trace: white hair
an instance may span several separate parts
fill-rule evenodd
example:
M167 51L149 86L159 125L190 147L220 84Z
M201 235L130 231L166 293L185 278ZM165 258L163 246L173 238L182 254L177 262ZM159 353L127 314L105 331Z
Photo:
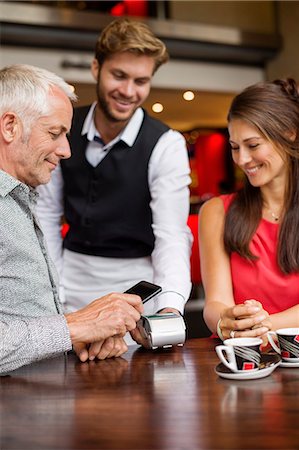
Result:
M75 101L77 97L74 92L72 87L68 84L60 77L50 71L30 65L16 64L4 68L0 70L0 116L9 111L15 112L21 120L27 135L30 130L33 123L41 116L47 115L49 112L48 95L53 87L57 87L63 91L71 101Z

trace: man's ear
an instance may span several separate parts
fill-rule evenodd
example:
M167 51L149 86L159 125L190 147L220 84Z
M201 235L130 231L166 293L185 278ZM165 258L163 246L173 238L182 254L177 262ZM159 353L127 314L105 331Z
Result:
M14 139L16 135L18 130L19 122L17 116L14 112L5 112L0 119L0 125L1 133L3 138L7 143L11 143Z
M91 72L93 76L96 82L98 79L98 75L100 68L99 62L94 58L91 64Z

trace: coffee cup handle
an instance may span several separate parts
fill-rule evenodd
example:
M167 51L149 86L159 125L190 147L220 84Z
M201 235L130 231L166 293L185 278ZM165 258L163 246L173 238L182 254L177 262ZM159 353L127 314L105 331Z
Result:
M234 351L233 347L232 347L225 345L218 345L220 346L216 346L216 352L218 356L222 363L230 369L230 370L236 372L237 368Z
M281 350L280 349L277 345L273 338L273 336L277 336L275 332L274 331L271 331L267 332L267 334L268 340L272 347L277 353L281 354Z

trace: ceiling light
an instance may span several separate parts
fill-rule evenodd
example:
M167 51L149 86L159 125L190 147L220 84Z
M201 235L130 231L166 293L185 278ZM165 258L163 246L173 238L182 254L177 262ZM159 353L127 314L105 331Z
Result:
M186 91L183 93L183 97L186 101L190 101L193 100L195 96L193 92L191 91Z
M157 113L161 113L163 110L164 109L162 104L160 103L156 103L152 105L152 108L153 112Z

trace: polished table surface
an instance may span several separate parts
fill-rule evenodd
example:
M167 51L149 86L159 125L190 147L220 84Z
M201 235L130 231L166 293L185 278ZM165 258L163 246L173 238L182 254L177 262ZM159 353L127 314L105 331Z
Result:
M0 448L4 450L11 449L60 449L64 450L71 449L173 449L187 450L206 449L272 449L287 450L299 448L299 368L278 368L268 377L256 380L237 381L219 378L214 370L218 362L214 348L220 341L209 338L187 340L185 346L166 350L146 351L134 346L121 358L82 364L71 354L33 364L22 368L1 379L1 437Z

